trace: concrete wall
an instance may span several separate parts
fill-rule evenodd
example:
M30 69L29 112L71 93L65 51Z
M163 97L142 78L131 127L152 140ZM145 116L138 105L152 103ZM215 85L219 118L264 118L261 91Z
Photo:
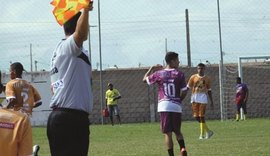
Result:
M93 83L94 103L93 112L89 115L90 121L94 124L100 124L102 120L101 112L101 108L105 106L105 99L101 107L101 103L101 98L104 98L104 94L107 89L107 83L110 82L114 84L114 87L120 91L122 97L119 101L119 105L121 117L123 123L150 122L159 120L159 116L156 112L157 104L157 99L156 86L149 86L142 82L142 78L148 69L119 69L115 70L111 70L103 71L103 94L101 96L100 81L100 75L99 71L93 71ZM243 78L248 85L250 90L250 97L248 103L248 107L249 117L270 117L270 97L269 99L270 91L270 73L269 68L245 68L244 66ZM43 100L43 105L35 109L33 113L32 122L33 125L46 125L47 119L50 112L49 103L51 97L50 88L50 78L48 72L41 72L33 73L32 76L28 73L23 75L24 78L30 81L32 80L32 84L39 90ZM219 72L218 67L208 67L205 73L212 78L212 88L214 103L214 110L207 109L207 119L220 119L220 101L219 78ZM193 120L191 111L190 98L190 91L184 101L183 100L184 105L183 120ZM196 73L196 68L181 68L185 75L187 80L192 74ZM234 116L235 107L233 103L233 97L228 107L228 117L231 118ZM9 80L9 75L2 74L4 84ZM108 124L108 119L104 117L103 121Z

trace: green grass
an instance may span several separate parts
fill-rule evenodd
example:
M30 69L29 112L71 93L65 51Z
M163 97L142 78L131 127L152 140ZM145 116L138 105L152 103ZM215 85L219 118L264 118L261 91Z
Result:
M207 140L198 140L199 132L199 124L194 121L187 121L183 122L182 129L184 135L189 156L210 156L208 155L217 156L258 156L269 155L270 151L270 122L269 117L265 119L250 119L246 121L241 121L237 122L231 121L207 121L208 127L214 131L214 136ZM143 123L141 124L125 124L112 126L108 125L91 125L90 128L91 129L89 155L94 156L166 156L167 154L164 143L164 138L159 129L159 123ZM46 135L46 128L39 128L33 128L34 138L34 144L39 144L41 147L40 156L45 156L50 155L48 143ZM175 147L175 154L178 155L179 148L177 144ZM70 135L76 135L75 133ZM173 142L176 145L176 141Z

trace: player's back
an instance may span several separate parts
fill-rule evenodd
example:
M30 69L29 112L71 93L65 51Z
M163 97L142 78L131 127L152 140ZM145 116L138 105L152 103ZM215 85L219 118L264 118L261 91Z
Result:
M8 99L15 98L16 104L15 102L14 109L15 110L20 110L23 106L24 104L28 104L29 107L33 107L35 102L34 96L34 92L33 88L31 84L25 80L21 79L14 79L10 81L9 81L6 86L6 98Z
M157 82L159 85L159 100L170 100L180 102L180 93L181 89L186 87L186 84L184 75L180 70L176 69L165 69L157 72L158 81Z
M7 156L19 156L28 155L32 154L32 131L29 119L26 115L12 110L0 108L0 141L0 155Z

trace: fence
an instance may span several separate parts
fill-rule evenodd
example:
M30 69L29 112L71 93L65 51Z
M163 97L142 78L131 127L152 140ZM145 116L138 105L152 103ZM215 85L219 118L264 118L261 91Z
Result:
M114 73L125 74L125 72L118 73L117 69L125 71L126 68L146 68L154 64L164 64L164 56L167 51L175 51L179 53L182 66L187 66L186 19L185 9L188 9L189 15L189 20L191 63L193 67L202 62L212 66L219 64L222 53L225 69L227 64L237 63L238 56L265 55L269 55L270 27L269 9L268 8L270 2L263 0L252 1L240 0L236 1L232 0L221 1L217 0L209 0L201 1L191 0L187 1L181 0L160 1L152 0L110 0L95 0L94 5L94 10L90 14L90 39L84 44L85 48L91 51L90 56L94 72L98 73L101 64L106 78L103 80L99 80L99 74L95 75L95 87L99 88L101 83L103 85L102 90L95 93L96 97L102 99L107 81L117 81L117 85L127 85L127 88L137 86L139 82L134 82L133 86L129 82L128 77L123 77L118 81ZM35 0L18 2L13 0L2 2L0 25L0 60L1 58L0 69L7 72L11 62L19 61L23 63L27 71L50 71L50 60L54 47L64 36L63 30L56 22L52 13L52 7L49 0ZM217 2L219 2L221 27L221 37L219 33ZM100 8L100 26L98 23L98 8ZM101 49L99 49L99 40L101 38ZM101 31L101 36L99 34L99 26ZM140 92L140 90L136 90L133 92ZM219 51L222 45L222 52ZM220 46L220 36L222 41ZM100 53L102 58L98 58ZM224 79L226 75L221 75ZM101 3L98 7L98 1ZM116 69L109 72L110 69ZM148 97L150 101L152 96Z

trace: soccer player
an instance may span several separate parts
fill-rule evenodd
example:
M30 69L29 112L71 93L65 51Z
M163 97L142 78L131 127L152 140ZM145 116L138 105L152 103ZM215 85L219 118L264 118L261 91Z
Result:
M28 82L27 81L22 79L22 73L24 70L22 63L16 62L10 65L10 76L11 80L6 84L6 88L5 92L7 101L8 101L8 105L7 108L12 108L16 111L23 111L21 112L28 114L26 115L31 115L32 113L32 109L37 107L41 105L42 103L40 95L36 89Z
M248 89L247 85L241 82L241 78L239 77L237 77L236 80L236 93L235 97L236 109L237 109L236 114L236 121L239 121L240 115L240 109L242 108L244 113L243 116L243 120L247 120L246 119L247 112L246 105L248 98Z
M174 156L172 133L174 132L178 143L180 147L181 156L186 156L187 153L184 140L183 135L181 131L182 109L182 101L186 96L187 91L185 77L183 73L179 69L179 61L178 54L174 52L167 52L165 58L167 64L165 68L160 65L156 65L151 67L144 76L143 81L150 85L153 84L158 84L158 107L157 111L160 113L160 124L161 130L165 137L165 142L169 156Z
M114 125L113 116L114 115L116 116L119 124L121 124L120 116L119 112L118 103L118 99L122 98L121 97L121 96L118 90L114 88L113 89L113 85L112 83L108 83L108 88L110 88L106 91L106 95L105 98L107 107L108 107L110 119L112 126Z
M192 105L193 117L199 122L200 126L200 134L199 139L206 139L210 138L213 134L213 131L209 130L206 124L205 119L205 115L206 107L208 103L208 96L210 100L210 105L212 109L214 107L213 102L211 88L211 84L210 79L209 77L205 75L205 66L202 62L197 65L197 71L198 73L191 76L188 82L188 83L187 87L192 90L191 101Z
M4 108L0 108L0 155L3 156L28 156L32 155L32 149L33 145L32 136L32 131L31 124L27 115L18 111L15 111L11 109L7 109L5 105Z
M92 111L93 105L93 96L91 80L92 78L92 70L87 51L83 47L83 43L87 40L89 28L89 13L93 8L93 3L91 0L88 6L78 13L64 24L65 39L61 40L57 45L53 53L51 61L51 85L53 93L50 103L50 108L53 109L49 116L47 124L47 135L51 152L51 156L87 156L90 142L89 136L90 134L88 114Z

